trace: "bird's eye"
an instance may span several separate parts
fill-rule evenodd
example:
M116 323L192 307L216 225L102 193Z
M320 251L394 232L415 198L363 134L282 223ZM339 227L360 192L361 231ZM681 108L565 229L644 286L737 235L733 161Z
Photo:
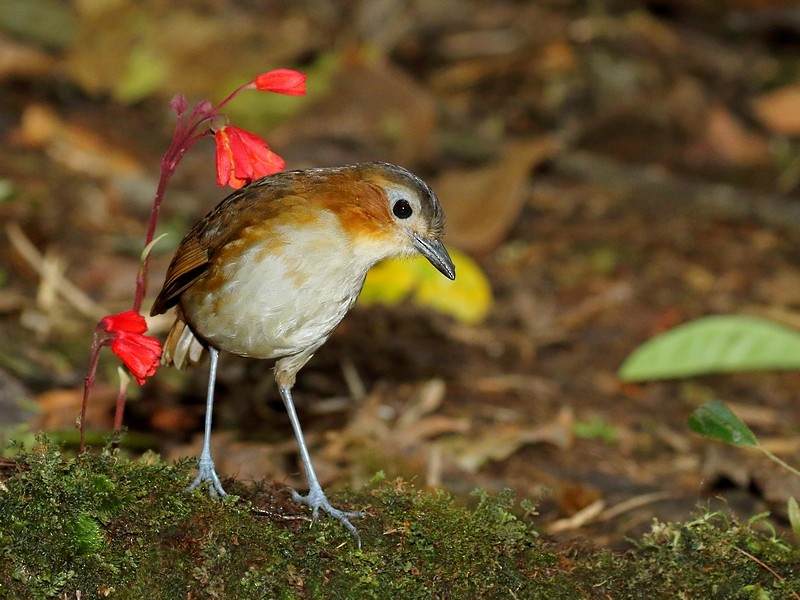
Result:
M410 217L413 213L413 209L408 201L404 199L400 199L394 204L392 209L395 216L401 219L406 219Z

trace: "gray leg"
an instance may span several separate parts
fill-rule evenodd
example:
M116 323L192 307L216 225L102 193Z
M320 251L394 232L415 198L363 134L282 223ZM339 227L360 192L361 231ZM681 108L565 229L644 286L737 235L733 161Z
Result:
M300 456L306 473L309 491L305 497L292 489L292 497L294 501L305 504L312 508L312 519L316 519L320 509L339 520L348 531L355 537L360 549L360 538L357 528L350 523L349 518L364 517L364 512L347 512L334 508L329 502L320 485L311 461L297 414L294 405L291 393L291 388L279 386L279 390L284 403L299 446Z
M216 374L219 354L217 349L209 347L210 361L205 422L204 442L198 464L199 472L187 491L191 491L199 485L206 482L208 483L209 492L212 497L225 496L227 495L222 486L215 470L214 462L211 453L210 442Z

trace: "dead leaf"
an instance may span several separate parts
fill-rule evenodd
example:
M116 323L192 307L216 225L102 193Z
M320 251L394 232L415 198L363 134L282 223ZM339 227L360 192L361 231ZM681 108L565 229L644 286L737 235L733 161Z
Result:
M7 80L13 78L30 78L50 73L55 62L52 57L43 51L32 46L23 44L12 39L5 35L0 35L0 80Z
M150 417L150 424L154 429L167 432L186 431L192 430L196 428L198 424L198 420L195 415L182 406L160 406L155 408Z
M434 379L417 385L400 395L409 397L405 404L394 410L391 401L397 399L398 390L379 384L369 393L344 430L327 432L325 446L318 454L330 464L352 461L354 456L362 456L362 463L370 463L370 470L390 463L392 469L410 476L428 471L427 481L442 471L441 448L435 440L447 434L465 434L471 427L470 419L434 414L444 398L445 389L442 380ZM365 472L359 475L353 473L353 485L361 483L370 475Z
M83 395L83 390L78 388L67 388L50 390L38 396L35 400L40 408L40 413L34 428L47 431L52 430L62 430L74 428L80 414ZM87 406L86 424L88 429L97 429L110 430L113 425L113 412L116 401L116 392L107 386L97 381L94 387Z
M765 127L774 133L785 135L800 135L800 84L792 84L781 87L759 96L753 101L753 109L756 116Z
M397 418L397 425L402 428L412 426L421 419L437 410L440 406L445 396L446 388L445 381L439 378L434 378L422 385L419 391L415 396L413 402L408 405L403 413Z
M554 138L546 137L541 139L509 143L500 157L489 164L478 168L468 168L448 171L438 178L433 185L447 214L447 242L468 252L487 253L499 245L515 222L523 206L526 186L533 168L556 152L558 145Z
M593 487L579 483L569 484L563 486L559 495L558 502L559 513L568 516L573 516L584 509L602 499L601 491Z
M118 146L112 144L97 132L63 120L49 107L37 103L27 107L22 115L20 127L16 134L16 141L34 148L42 148L55 160L75 171L98 177L121 176L136 177L141 175L142 169L140 163L130 154Z
M782 268L775 272L756 281L756 292L761 299L770 305L787 306L796 306L800 305L800 273L786 268Z
M755 489L757 494L766 501L784 505L788 498L800 496L800 480L796 477L787 477L786 469L773 463L760 454L740 452L732 453L726 447L712 446L707 449L702 468L702 472L706 485L714 485L721 480L726 480L741 489ZM783 448L796 453L796 445L793 449L786 444Z
M755 468L752 473L753 481L756 487L761 493L765 500L780 505L785 506L787 500L791 497L800 497L800 478L797 477L787 476L787 471L783 468L774 464L765 464L760 468Z
M484 428L476 438L461 438L441 442L452 459L460 468L470 473L475 472L488 462L505 460L525 446L540 443L548 443L563 449L568 448L572 442L572 426L574 415L570 409L564 408L552 422L531 428L515 424L504 424L494 425Z
M716 156L731 165L743 167L765 165L772 161L768 140L762 136L750 130L728 110L724 105L713 106L708 115L707 127L704 138L710 149Z

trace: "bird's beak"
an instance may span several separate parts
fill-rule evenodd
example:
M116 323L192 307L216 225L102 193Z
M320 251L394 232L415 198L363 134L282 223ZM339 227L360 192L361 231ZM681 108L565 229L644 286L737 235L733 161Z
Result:
M414 235L413 238L413 243L416 249L440 272L451 280L455 280L455 267L447 251L441 241L427 239Z

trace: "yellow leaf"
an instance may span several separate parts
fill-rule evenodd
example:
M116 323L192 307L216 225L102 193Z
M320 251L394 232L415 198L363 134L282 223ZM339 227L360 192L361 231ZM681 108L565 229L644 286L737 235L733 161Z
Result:
M395 305L408 298L417 305L428 307L468 324L482 322L492 305L491 289L488 281L476 263L458 250L448 250L456 268L456 281L451 281L443 276L424 258L420 256L405 260L397 259L384 261L376 266L369 272L359 301L367 305L376 303L388 305Z

